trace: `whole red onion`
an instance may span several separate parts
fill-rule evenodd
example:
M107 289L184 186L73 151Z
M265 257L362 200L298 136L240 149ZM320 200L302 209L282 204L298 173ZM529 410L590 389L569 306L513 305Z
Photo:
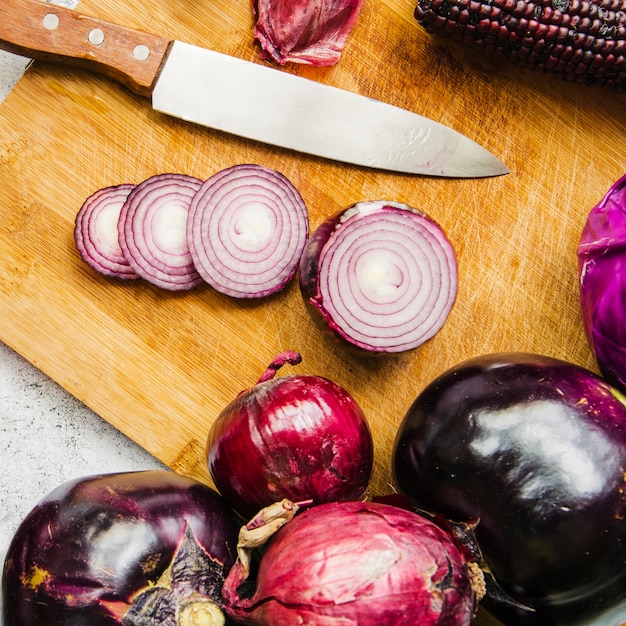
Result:
M208 437L207 450L209 471L218 490L237 512L248 518L260 509L284 498L296 501L311 500L316 504L338 500L359 499L366 493L373 466L373 441L366 418L355 400L339 385L323 377L296 375L274 378L277 370L285 363L298 364L301 360L300 353L286 352L276 358L255 386L239 394L220 414L212 426Z
M481 570L448 532L425 517L412 511L381 503L352 501L323 504L300 513L284 524L271 539L260 561L255 592L250 598L241 598L237 590L247 575L245 553L240 558L230 572L223 586L224 611L237 622L258 626L304 624L312 626L344 625L375 626L469 626L485 589ZM260 515L240 532L239 547L249 535L254 540ZM269 523L277 525L272 517Z

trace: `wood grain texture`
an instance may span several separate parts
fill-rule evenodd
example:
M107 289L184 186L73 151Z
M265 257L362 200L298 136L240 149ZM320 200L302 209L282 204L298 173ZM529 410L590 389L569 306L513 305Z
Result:
M139 95L150 96L172 42L163 37L85 16L79 12L35 0L4 0L2 7L2 19L0 23L0 40L2 48L15 53L50 62L57 61L73 66L86 68L117 80ZM139 55L134 53L141 48Z
M368 415L377 447L372 494L392 490L389 457L396 429L417 393L439 373L470 356L497 351L525 351L542 353L596 369L583 335L578 308L576 247L587 213L626 169L626 95L565 83L426 35L414 21L412 0L366 1L339 65L332 68L289 66L284 70L396 104L451 126L487 147L512 169L508 176L478 180L445 180L387 174L298 155L173 120L152 112L147 102L101 76L36 62L0 108L0 338L106 419L174 469L211 483L204 459L206 432L222 407L240 391L254 383L274 356L286 348L301 351L304 363L283 373L322 374L349 389ZM259 302L236 302L202 287L188 294L171 294L141 282L123 283L99 277L80 261L72 240L74 218L85 198L99 187L126 182L137 183L158 172L184 172L204 179L222 168L247 161L278 169L297 186L308 206L313 229L331 214L359 200L393 199L423 209L442 225L457 250L460 282L457 301L443 330L415 353L388 359L365 359L348 353L326 339L308 318L295 283L276 296ZM83 0L82 13L259 62L252 40L252 17L248 0L143 1ZM483 610L476 622L485 625L498 623Z

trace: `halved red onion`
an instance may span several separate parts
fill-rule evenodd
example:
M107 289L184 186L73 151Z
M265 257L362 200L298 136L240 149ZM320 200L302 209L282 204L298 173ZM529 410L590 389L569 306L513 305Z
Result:
M254 164L243 164L224 169L206 180L192 201L187 226L187 237L192 258L199 275L216 290L232 297L245 298L265 297L282 289L295 275L300 257L308 236L308 214L304 201L292 183L282 174L269 168Z
M192 261L186 236L186 226L188 213L192 198L203 183L200 179L184 174L166 173L149 177L132 190L120 213L118 228L120 246L126 258L137 274L152 284L168 290L189 290L203 281Z
M443 231L433 220L420 211L402 203L382 201L356 203L330 218L311 235L302 255L299 280L303 299L315 321L354 348L371 353L398 353L416 348L435 335L442 327L455 301L457 292L457 265L453 247Z
M122 279L137 279L138 275L129 263L123 253L119 243L117 226L121 210L129 194L135 186L129 183L102 188L90 195L84 202L75 219L74 237L76 246L82 260L99 273L106 276Z

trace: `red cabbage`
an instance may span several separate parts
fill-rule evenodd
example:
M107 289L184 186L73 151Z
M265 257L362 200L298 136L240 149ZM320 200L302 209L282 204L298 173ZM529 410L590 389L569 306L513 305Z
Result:
M609 189L604 197L589 213L578 247L578 258L581 314L586 337L594 354L601 372L612 383L626 389L626 325L623 320L626 309L626 174Z

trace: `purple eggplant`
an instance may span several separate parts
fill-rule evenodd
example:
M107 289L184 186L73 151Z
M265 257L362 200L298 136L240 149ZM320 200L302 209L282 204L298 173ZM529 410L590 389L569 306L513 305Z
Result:
M10 544L3 570L4 626L141 626L145 625L178 626L197 624L215 625L224 624L221 594L223 582L234 562L239 524L230 508L216 491L192 479L167 471L145 471L88 477L67 482L52 491L24 518Z
M594 373L572 364L543 356L516 353L480 356L455 366L436 379L419 394L399 427L392 455L393 477L398 490L408 496L415 506L460 522L478 522L474 532L485 559L499 585L517 601L535 610L528 612L497 604L489 608L509 626L520 624L547 626L585 624L612 626L626 622L626 404L620 392Z

